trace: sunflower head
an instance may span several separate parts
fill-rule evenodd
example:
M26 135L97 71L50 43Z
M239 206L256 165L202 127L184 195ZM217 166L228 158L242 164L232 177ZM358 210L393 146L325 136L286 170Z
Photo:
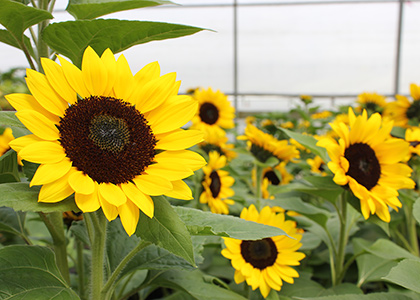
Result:
M287 140L278 140L273 136L260 130L252 124L248 124L245 129L245 135L241 136L237 136L239 140L247 140L248 146L251 152L255 158L264 163L271 157L275 157L281 161L287 162L291 160L299 157L299 152L294 145L290 145Z
M31 94L12 94L5 97L17 111L16 116L33 134L16 139L9 144L22 159L40 164L30 184L42 186L39 195L39 202L56 203L75 193L75 203L82 212L92 212L101 208L109 221L119 216L126 231L130 236L135 231L141 209L149 218L154 216L154 205L151 196L164 195L181 199L192 199L191 190L182 180L204 165L206 161L196 153L185 149L202 141L203 133L199 131L181 129L194 115L199 104L189 96L177 96L180 84L176 79L176 74L172 73L161 76L159 63L150 63L133 76L123 54L117 60L108 48L100 57L89 46L84 52L81 70L60 56L60 64L45 58L41 62L45 75L28 69L26 81Z
M290 220L286 220L283 212L276 214L271 208L266 205L259 213L253 204L248 208L242 210L240 217L246 220L277 227L283 229L288 235L266 238L259 240L240 240L229 238L223 238L226 248L222 250L222 255L231 260L232 265L235 269L234 279L237 284L244 282L251 286L253 290L258 288L265 299L272 289L279 291L283 285L283 281L292 284L294 283L294 278L299 277L298 272L291 266L297 266L305 256L302 252L296 252L302 244L300 242L302 235L296 228L296 222Z
M228 138L224 130L218 131L210 131L206 130L204 136L204 141L199 144L200 148L204 150L208 155L212 151L217 151L221 155L227 156L228 161L238 156L234 150L233 152L234 146L233 144L228 144Z
M200 88L195 90L193 97L198 101L199 105L197 112L193 119L191 128L210 131L220 131L222 128L229 129L234 127L235 110L229 101L227 96L218 89L215 93L210 87L206 90Z
M6 153L10 148L9 143L13 140L15 139L13 135L12 130L11 128L5 128L3 132L0 136L0 156Z
M355 196L360 199L361 209L363 215L366 220L371 214L377 214L379 218L386 222L390 221L389 207L396 210L402 205L398 199L398 189L409 188L414 188L414 181L409 178L412 170L403 162L409 153L409 144L404 140L391 137L392 122L382 120L380 114L375 113L369 119L365 110L362 115L356 116L349 107L349 127L342 123L330 124L339 138L338 142L330 138L321 139L316 145L326 148L331 160L328 164L329 169L334 173L334 182L340 185L348 186Z
M356 102L359 104L355 109L357 112L361 112L364 108L370 114L377 112L382 113L387 104L385 96L375 93L363 93L358 95Z
M282 162L273 168L269 167L263 169L262 174L263 178L262 183L262 195L264 199L272 199L275 198L269 194L268 190L268 186L272 185L276 186L288 184L293 179L293 175L289 173L286 167L286 162ZM254 168L253 175L254 182L256 182L256 173Z
M230 176L228 172L220 169L226 166L226 156L221 155L215 151L209 152L209 161L207 166L203 167L204 179L202 183L204 189L200 197L200 202L208 204L209 208L213 213L224 214L228 214L229 210L228 205L233 205L234 201L228 198L234 196L234 190L231 188L234 183L234 178Z
M384 116L394 121L394 125L397 126L406 128L412 126L418 126L420 123L420 99L412 101L406 97L402 95L395 95L396 101L388 103L386 107L384 112Z
M327 110L319 112L318 112L311 115L311 118L314 119L326 119L332 116L332 112L331 112Z
M419 156L420 154L420 128L418 127L410 127L412 128L408 128L405 133L405 140L409 143L410 147L409 147L411 156L412 155L416 155Z
M313 158L308 158L306 161L311 168L311 172L324 176L328 174L325 171L326 165L322 158L317 155Z

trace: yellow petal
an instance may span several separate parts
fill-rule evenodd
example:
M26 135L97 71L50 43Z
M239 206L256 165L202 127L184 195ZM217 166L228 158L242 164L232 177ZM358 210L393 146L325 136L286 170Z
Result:
M70 171L72 164L68 159L64 159L58 163L50 164L40 165L36 171L30 183L30 186L47 184L57 180L65 175Z
M89 195L79 194L80 193L75 193L75 200L76 204L82 212L92 212L97 211L100 207L99 197L98 192L97 184L95 184L95 189L93 193Z
M150 63L142 68L141 70L136 73L134 77L137 82L137 84L141 85L145 85L148 82L159 77L160 75L160 68L159 64L156 60L155 62Z
M48 141L42 141L33 143L27 146L20 150L19 155L22 159L32 162L42 164L50 164L57 163L63 160L66 156L63 148L57 143L52 142Z
M69 179L69 183L70 185L76 193L81 194L89 195L93 193L95 190L96 183L87 175L80 171L76 171L70 175Z
M128 63L124 55L120 55L116 63L116 76L114 88L115 95L119 98L127 101L132 93L134 88L136 84Z
M63 116L65 110L68 106L68 103L59 95L56 92L51 86L44 75L33 70L27 69L27 77L26 79L27 85L32 95L36 98L40 105L50 112L58 116Z
M119 206L127 202L127 198L125 194L121 189L120 187L115 185L111 183L103 183L99 184L99 193L101 197L109 203L115 206Z
M82 63L82 77L84 81L87 88L91 95L100 96L104 94L108 80L108 75L106 71L105 67L102 61L93 49L89 45L84 52Z
M60 96L66 101L71 104L74 104L77 100L77 96L76 92L72 89L67 81L65 76L63 70L60 65L53 61L49 59L45 58L41 58L41 62L47 79L49 83Z
M153 219L154 213L154 205L153 201L149 195L146 195L138 189L135 185L131 183L126 183L128 184L121 184L121 187L123 191L129 199L132 202L149 217Z
M134 178L133 181L139 189L141 191L147 195L149 195L156 196L161 195L169 191L173 188L172 183L168 180L160 176L152 175L148 174L144 174Z
M170 104L158 107L158 108L147 113L147 119L150 123L152 128L153 133L158 134L167 132L172 131L184 125L191 120L197 111L198 105L197 101L193 100L188 96L175 96L179 97L177 101Z
M10 147L17 152L18 152L25 147L31 144L38 142L43 141L43 140L36 136L32 134L30 135L24 136L11 141L9 144Z
M103 212L108 221L111 221L115 219L118 215L118 211L116 206L112 204L108 203L108 201L106 201L98 191L99 201Z
M130 236L134 233L137 227L138 222L139 218L139 208L130 201L127 201L126 203L118 207L118 213L119 213L122 224L127 234Z
M185 182L181 180L176 180L178 181L172 181L173 188L172 190L165 193L164 195L174 198L178 199L187 200L192 200L193 198L192 193L190 188Z
M62 67L67 80L72 88L76 91L75 92L83 98L86 98L92 95L89 92L84 83L84 81L82 77L82 71L74 65L63 58L59 56L58 57L58 58Z
M40 191L38 199L39 202L54 203L61 201L69 196L74 193L73 189L69 186L68 182L68 178L70 173L69 171L66 175L55 181L47 184L43 185Z
M18 111L26 109L37 111L55 123L58 124L59 120L60 120L58 116L54 114L53 114L40 105L36 99L32 95L26 94L10 94L5 96L5 97L12 106Z
M170 134L159 136L158 134L156 137L158 140L156 147L157 149L170 150L181 150L186 149L193 146L202 141L203 141L203 137L204 133L198 130L184 130L178 131Z
M34 134L40 138L45 140L52 141L59 139L59 132L54 122L49 119L41 114L35 111L29 110L22 110L18 112L17 111L16 115L23 124Z
M166 161L171 160L183 165L185 169L188 168L194 171L201 168L207 164L206 160L199 154L193 151L187 150L179 150L177 151L164 151L156 155L155 157L158 161L162 160L162 162Z
M146 170L147 174L152 175L163 177L170 181L179 180L193 175L193 171L180 163L174 162L172 160L163 158L157 159L159 158L155 157L157 163L149 165Z
M108 81L105 86L105 89L103 93L104 96L109 96L112 91L117 76L116 73L117 66L116 65L116 61L114 56L112 52L108 47L103 53L101 56L101 59L107 71L108 77Z

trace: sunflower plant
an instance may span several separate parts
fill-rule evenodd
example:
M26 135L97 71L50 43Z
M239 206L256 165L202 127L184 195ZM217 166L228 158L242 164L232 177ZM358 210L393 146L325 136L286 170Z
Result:
M71 21L52 23L55 1L42 0L27 2L0 0L0 23L5 29L0 29L0 41L23 52L29 65L25 77L28 93L11 92L4 97L14 110L0 112L1 123L6 128L2 137L5 154L0 157L0 258L0 298L24 297L30 299L125 299L172 291L198 298L203 293L226 299L239 298L235 292L206 280L208 275L197 268L204 242L201 236L225 237L254 240L287 235L281 228L253 222L230 216L221 216L191 208L185 201L182 209L174 204L181 200L193 200L190 178L208 162L191 147L203 141L203 131L182 128L196 115L200 102L192 96L179 94L180 83L175 73L161 74L159 62L151 62L133 74L123 53L116 58L116 54L130 47L151 41L180 37L200 32L202 28L177 24L98 18L114 12L173 3L165 0L119 1L106 0L90 1L70 0L66 9L75 19ZM222 126L233 126L223 121ZM224 183L233 181L226 177Z

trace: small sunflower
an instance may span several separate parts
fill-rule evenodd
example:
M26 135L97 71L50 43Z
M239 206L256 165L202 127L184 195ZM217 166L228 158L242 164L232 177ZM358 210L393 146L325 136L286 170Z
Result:
M411 127L413 128L408 128L405 133L405 139L410 145L410 147L409 147L411 155L419 155L420 157L420 128L418 127Z
M253 204L248 208L242 210L240 217L246 220L277 227L285 231L290 237L284 235L256 240L240 240L229 238L223 238L226 248L221 251L222 255L231 260L231 264L235 269L234 279L237 284L244 282L244 281L254 289L258 288L265 299L272 289L280 291L284 281L293 285L295 278L299 277L298 272L291 266L297 266L306 255L296 251L302 246L300 242L303 234L297 233L296 222L289 220L285 220L284 213L274 213L270 207L266 206L259 213Z
M234 178L230 176L228 172L220 169L226 166L226 157L212 150L209 155L209 161L207 166L203 167L204 177L203 184L204 190L200 196L200 203L207 203L211 211L211 212L219 214L228 214L229 210L228 205L234 204L234 201L228 198L233 196L234 192L231 187L234 182Z
M370 113L372 113L377 112L382 113L387 104L385 96L375 93L363 93L358 95L358 97L356 101L359 105L355 108L355 111L360 113L364 109L365 109Z
M227 129L234 128L235 109L228 100L227 96L218 89L215 93L210 87L206 90L202 89L197 89L192 96L198 101L199 105L198 111L192 120L192 124L191 128L198 129L204 131L218 131L222 130L221 128Z
M0 156L4 154L10 149L9 142L10 142L15 139L13 135L12 130L11 128L6 128L3 133L4 134L0 135Z
M406 158L409 152L409 144L403 140L391 137L392 122L382 120L380 113L375 113L368 119L365 109L362 114L356 117L353 110L349 108L350 129L344 123L330 124L339 137L338 142L330 138L321 139L316 145L326 148L331 160L328 164L329 169L335 174L333 181L339 185L348 185L355 196L360 199L361 209L363 215L366 220L371 214L375 214L385 222L390 222L389 206L396 210L401 206L398 196L398 189L406 188L410 189L414 188L415 182L409 178L412 171L410 167L401 162Z
M292 179L293 181L293 175L288 172L286 168L286 161L285 163L284 161L279 164L273 168L270 167L263 169L262 174L263 179L262 182L262 197L265 199L271 199L274 197L269 194L268 190L268 186L271 185L279 186L280 185L284 185L288 184ZM279 173L280 177L277 175Z
M420 87L414 84L410 84L410 90L411 96L413 100L411 102L406 96L400 95L395 95L396 100L387 104L384 113L385 116L390 118L390 119L394 120L394 126L397 126L406 128L410 126L418 126L420 123Z
M205 151L208 155L212 151L217 151L221 155L227 156L228 161L238 156L234 150L233 152L234 146L233 144L228 144L228 138L225 131L221 130L222 131L215 131L205 132L204 138L203 142L199 144L199 147Z
M311 171L314 173L319 174L323 176L327 175L327 173L325 171L326 164L320 156L316 156L313 158L308 158L306 161L311 168Z
M152 219L154 212L154 204L151 196L164 195L181 199L192 199L191 190L182 180L204 165L206 161L196 153L185 149L202 141L202 132L179 129L195 115L197 104L190 96L177 96L180 84L174 72L161 76L158 62L150 63L133 76L123 54L116 60L109 48L99 57L90 46L84 52L81 70L60 56L60 65L49 59L43 58L41 63L46 75L27 69L27 83L32 95L22 94L12 94L5 97L17 111L16 116L33 134L16 139L9 144L22 159L40 164L30 185L42 185L38 198L39 202L56 203L73 194L77 205L82 212L92 212L101 208L109 221L119 216L128 235L134 234L139 218L139 209Z
M312 114L311 117L313 119L325 119L330 117L331 115L332 117L332 112L325 110L327 111L323 111Z
M287 129L291 129L295 127L293 126L295 126L293 122L289 121L283 123L282 124L281 122L280 127Z
M248 140L248 147L250 148L250 152L260 161L264 163L271 157L273 156L280 160L286 162L299 157L299 152L295 146L289 144L287 140L277 140L275 137L260 130L252 124L248 124L245 129L245 135L236 137L240 140Z

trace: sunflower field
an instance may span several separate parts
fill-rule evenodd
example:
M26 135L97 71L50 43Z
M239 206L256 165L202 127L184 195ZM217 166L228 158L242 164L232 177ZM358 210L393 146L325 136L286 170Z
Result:
M153 41L180 37L200 32L202 28L169 23L99 18L113 12L171 3L163 0L120 1L114 0L70 0L66 9L75 19L71 21L50 23L55 0L24 1L0 0L0 41L24 53L29 66L21 77L19 69L1 74L0 153L0 299L61 300L242 299L369 300L420 299L420 258L419 239L420 205L418 186L420 161L420 85L410 84L410 96L398 95L393 98L362 91L350 106L341 106L333 110L321 110L310 95L302 95L298 104L288 112L259 113L240 120L228 96L216 87L195 87L182 92L176 73L162 74L159 62L152 62L134 71L122 52L130 47Z

